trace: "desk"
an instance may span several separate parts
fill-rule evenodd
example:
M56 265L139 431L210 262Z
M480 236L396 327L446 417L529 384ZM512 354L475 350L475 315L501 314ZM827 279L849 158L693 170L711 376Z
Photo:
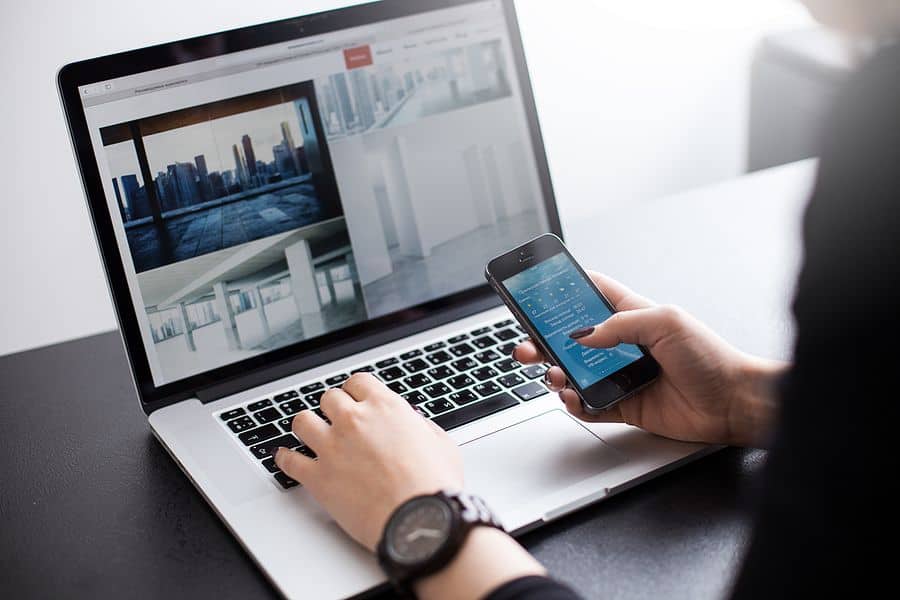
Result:
M153 437L136 403L118 334L107 333L0 359L0 468L1 585L10 597L170 598L268 598L277 594ZM587 264L604 270L661 301L680 303L747 350L784 357L791 343L787 306L798 255L798 224L814 167L807 161L680 196L635 205L624 211L599 215L592 227L574 223L568 231L573 249ZM750 514L744 500L765 456L763 452L728 449L524 536L523 543L556 575L590 598L717 598L725 594L746 546L750 530Z

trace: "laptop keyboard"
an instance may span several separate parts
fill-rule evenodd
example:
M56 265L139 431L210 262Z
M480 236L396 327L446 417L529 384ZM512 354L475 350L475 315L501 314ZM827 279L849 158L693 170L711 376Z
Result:
M274 480L286 490L299 484L280 471L274 461L273 454L280 447L292 448L311 458L316 458L315 453L292 434L291 426L294 416L304 410L311 410L327 421L320 407L320 399L328 389L341 386L353 373L371 372L424 416L448 431L549 393L541 380L547 368L542 365L524 366L509 357L516 345L527 338L523 329L510 319L495 324L482 326L467 333L454 335L349 371L343 372L220 412L215 416Z

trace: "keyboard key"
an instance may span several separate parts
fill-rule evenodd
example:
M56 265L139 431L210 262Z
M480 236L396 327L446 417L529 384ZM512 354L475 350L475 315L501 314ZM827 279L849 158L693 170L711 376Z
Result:
M437 342L424 347L424 351L428 353L434 352L441 349L445 348L446 344L443 342Z
M308 406L299 398L280 405L279 407L285 415L291 416L308 409Z
M323 420L330 425L331 423L330 419L327 416L321 408L317 408L312 411L317 415Z
M518 333L511 329L504 329L493 334L500 340L505 342L519 337Z
M278 421L277 424L282 430L282 431L287 433L292 431L292 424L294 417L288 417Z
M446 430L450 430L472 422L487 416L517 405L518 401L513 397L506 393L502 393L446 414L437 416L433 420L436 424Z
M529 401L540 396L547 394L549 391L540 384L536 382L532 382L514 389L513 392L520 398L525 401Z
M348 379L349 379L349 374L340 374L329 378L325 380L325 384L330 387L335 387L340 385Z
M494 367L502 372L507 373L516 369L520 367L520 363L511 359L505 359L493 365Z
M505 356L511 356L517 345L519 345L514 342L510 342L499 347L498 351Z
M256 427L258 425L248 416L244 416L228 422L227 425L233 433L240 433Z
M398 367L392 367L379 372L378 375L385 383L391 382L406 376L406 372Z
M467 334L462 334L449 338L448 341L451 344L457 344L470 338Z
M403 397L409 404L413 405L417 405L427 401L428 399L425 395L418 391L413 391L403 395Z
M276 473L280 472L279 467L275 464L274 457L266 459L261 464L271 473Z
M542 365L533 365L525 368L520 371L523 375L529 379L536 379L543 376L548 370L546 366Z
M419 358L403 364L403 368L410 373L417 373L424 370L428 369L431 365L423 360Z
M417 389L432 383L432 380L424 374L417 374L407 378L403 380L403 383L412 389Z
M483 336L472 341L472 345L481 350L484 350L497 344L498 342L494 339L489 336Z
M393 366L399 363L399 359L394 357L380 361L376 363L375 367L380 370Z
M455 374L453 370L446 366L435 367L427 372L428 376L437 381L451 377Z
M296 391L292 390L274 396L274 402L279 403L287 401L298 397L301 395ZM249 407L247 407L251 410L255 410Z
M475 380L467 375L463 374L452 378L448 380L449 385L458 390L469 386L475 384Z
M494 324L494 328L496 329L500 329L508 327L514 324L514 320L510 319L511 320L505 320L498 323Z
M523 327L521 325L517 325L516 327L516 331L517 330L523 334L528 335L528 331Z
M400 360L408 361L414 358L418 357L422 355L422 350L413 350L400 355Z
M236 408L236 409L222 413L220 414L220 418L224 421L229 421L245 414L246 411L242 408Z
M365 365L367 366L360 367L351 371L351 374L366 373L372 373L376 370L374 366L370 365Z
M478 337L488 333L491 331L491 327L485 327L474 330L470 333L474 337Z
M247 407L248 411L255 412L267 407L272 406L272 401L268 399L264 399L250 404Z
M321 399L325 392L323 391L319 391L306 396L304 399L305 403L314 408L319 406Z
M475 349L467 343L462 343L457 345L450 348L451 353L458 358L474 353Z
M317 454L313 450L307 446L303 445L295 449L299 453L310 458L315 459L317 458Z
M278 428L272 424L267 424L265 426L249 431L243 433L238 436L242 443L243 443L247 446L252 446L281 434Z
M471 358L467 357L451 363L451 366L460 372L469 371L478 367L478 363Z
M452 390L446 385L442 383L438 383L424 388L423 392L431 398L437 398L449 394Z
M498 393L502 391L502 390L499 386L492 382L486 382L476 386L473 388L477 393L483 397L488 397Z
M475 355L476 359L483 364L486 364L502 358L499 354L492 350L488 350Z
M433 365L440 365L447 362L453 360L453 356L442 350L435 353L431 354L426 357Z
M280 419L283 415L276 408L271 407L258 412L254 413L254 417L257 421L261 425Z
M324 391L325 385L321 382L318 382L304 386L299 389L300 394L305 395L311 394L318 391Z
M455 407L452 403L445 399L439 399L425 404L425 408L427 408L432 414L437 415L454 409Z
M288 489L299 486L299 483L288 476L282 472L277 472L274 476L276 480L284 489Z
M497 371L490 367L482 367L471 372L471 375L475 377L479 381L484 381L492 378L500 374Z
M409 388L399 381L395 381L388 384L387 383L387 387L397 394L402 394L407 392Z
M502 377L500 377L497 381L505 387L510 388L515 387L524 383L526 383L524 379L515 373L511 373Z
M463 406L479 400L479 397L475 393L470 390L462 390L464 391L457 392L450 395L449 399L459 406Z

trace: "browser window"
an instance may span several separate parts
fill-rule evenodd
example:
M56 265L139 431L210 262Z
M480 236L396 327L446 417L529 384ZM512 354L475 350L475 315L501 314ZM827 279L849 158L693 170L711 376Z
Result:
M155 384L162 385L481 285L483 265L493 256L549 228L503 9L497 1L486 1L193 62L80 88L115 230Z

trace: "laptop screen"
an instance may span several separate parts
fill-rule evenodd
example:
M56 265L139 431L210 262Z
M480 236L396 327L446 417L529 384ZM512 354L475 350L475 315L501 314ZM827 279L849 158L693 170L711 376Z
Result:
M492 0L455 6L236 52L135 74L78 88L153 382L161 386L377 319L482 285L484 264L492 257L548 229L547 211L503 2Z

